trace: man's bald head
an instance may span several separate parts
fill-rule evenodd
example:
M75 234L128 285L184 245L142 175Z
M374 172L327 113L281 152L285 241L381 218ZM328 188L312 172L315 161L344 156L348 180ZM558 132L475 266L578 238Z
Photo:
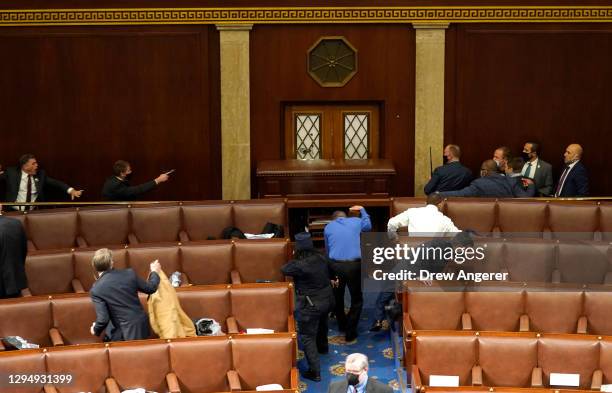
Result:
M480 172L482 177L491 175L492 174L496 173L498 168L497 164L494 160L490 159L484 161L481 166L481 172Z
M571 164L571 163L581 159L583 152L583 148L578 144L570 144L566 149L564 155L564 162L567 164Z

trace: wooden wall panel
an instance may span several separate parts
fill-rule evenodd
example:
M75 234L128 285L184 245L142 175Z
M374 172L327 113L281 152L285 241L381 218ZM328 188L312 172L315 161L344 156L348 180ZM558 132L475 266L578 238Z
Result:
M219 70L218 35L214 27L142 27L0 29L0 52L4 54L0 67L0 136L0 162L5 166L14 165L22 152L31 152L37 155L44 168L53 176L85 190L83 200L99 200L103 182L111 173L113 162L118 159L127 159L133 164L134 182L150 180L164 170L177 169L170 181L148 195L146 200L220 198Z
M259 160L284 158L283 108L286 103L310 104L319 102L336 103L372 103L380 105L381 112L380 147L380 157L392 159L397 171L395 189L396 195L413 195L414 149L414 30L408 25L255 25L251 34L251 149L253 173L253 194L256 195L254 170ZM308 74L306 69L308 49L322 36L344 36L358 51L358 72L344 87L330 88L320 87Z
M491 158L496 146L506 145L518 154L527 140L539 141L542 145L542 158L553 165L556 182L560 174L564 149L569 143L581 143L585 150L584 162L590 173L592 195L612 195L612 179L609 175L609 163L607 159L612 146L612 24L571 25L452 25L447 34L446 73L445 143L457 143L462 147L464 154L463 161L476 173L482 160Z

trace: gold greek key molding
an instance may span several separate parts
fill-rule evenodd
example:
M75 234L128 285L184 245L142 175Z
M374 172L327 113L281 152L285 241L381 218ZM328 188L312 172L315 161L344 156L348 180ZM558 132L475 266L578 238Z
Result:
M0 10L0 26L16 26L101 25L175 24L225 24L316 23L458 23L489 22L497 23L506 22L524 23L533 22L612 22L612 7L602 6L582 6L554 7L538 6L488 7L382 7L279 7L257 8L158 8L136 9L64 9L32 10Z

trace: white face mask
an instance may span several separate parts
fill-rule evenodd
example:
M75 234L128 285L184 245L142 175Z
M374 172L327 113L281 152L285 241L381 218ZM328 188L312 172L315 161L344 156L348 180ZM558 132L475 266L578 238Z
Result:
M495 162L498 168L501 166L501 160L498 160L494 159Z

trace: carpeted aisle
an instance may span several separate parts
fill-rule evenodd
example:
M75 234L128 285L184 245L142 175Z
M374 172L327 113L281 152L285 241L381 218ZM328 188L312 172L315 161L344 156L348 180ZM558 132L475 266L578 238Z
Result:
M321 373L322 381L317 383L300 377L300 391L308 393L326 393L330 382L344 377L344 361L347 355L354 352L358 352L366 354L370 361L369 377L376 378L392 387L397 392L401 391L397 368L399 364L394 357L392 337L388 329L375 333L370 333L369 329L373 322L373 311L372 307L373 303L371 294L363 294L366 298L364 307L358 331L359 335L356 341L346 344L343 333L338 332L335 319L331 319L329 323L329 354L321 356ZM307 363L300 348L298 355L299 360L298 366L301 371L307 369ZM403 369L399 371L404 373Z

